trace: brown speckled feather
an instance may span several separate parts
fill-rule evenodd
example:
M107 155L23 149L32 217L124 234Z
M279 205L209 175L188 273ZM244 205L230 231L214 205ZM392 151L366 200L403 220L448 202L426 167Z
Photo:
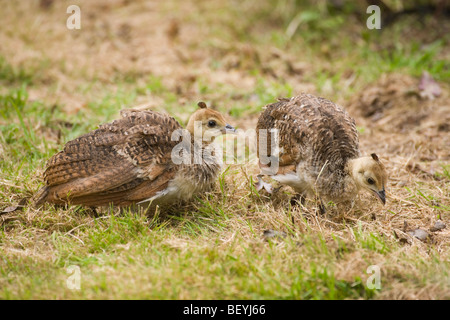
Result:
M96 130L82 136L67 143L62 151L53 156L48 162L44 175L46 185L35 198L35 203L39 204L44 202L81 204L90 205L106 205L111 202L120 205L124 205L151 197L166 187L169 181L175 174L172 161L170 161L171 151L177 142L171 140L171 135L174 130L183 128L175 119L166 115L150 111L141 111L130 109L121 111L122 118L101 126Z
M311 161L311 165L320 167L327 161L336 169L341 168L347 160L359 156L358 135L354 121L344 109L328 100L308 94L302 94L289 100L284 100L267 106L265 111L260 116L256 130L274 128L279 130L280 146L283 150L280 154L280 166L296 164L300 161L306 160ZM270 142L267 151L270 156Z
M358 137L355 122L343 108L326 99L307 94L301 94L290 99L283 99L279 102L268 105L261 115L257 123L258 143L260 138L259 130L264 129L268 130L272 128L278 129L280 150L279 159L279 169L278 174L283 174L287 172L295 172L301 168L306 176L305 181L310 181L309 189L321 188L334 190L321 190L326 194L332 194L338 189L345 172L345 168L349 160L360 156ZM268 142L267 155L271 156L271 146ZM261 168L264 169L264 165L260 163ZM268 140L270 143L270 132ZM313 188L312 184L316 184Z

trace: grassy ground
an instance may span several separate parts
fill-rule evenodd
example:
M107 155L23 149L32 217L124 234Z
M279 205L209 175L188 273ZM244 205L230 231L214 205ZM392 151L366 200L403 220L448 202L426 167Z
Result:
M200 196L188 205L150 216L111 209L96 214L82 207L36 209L30 206L0 215L0 299L446 299L450 299L450 186L449 21L426 16L420 22L418 16L407 16L380 31L366 29L365 7L344 6L341 10L327 8L325 0L312 7L290 1L208 1L71 1L82 9L81 30L66 29L66 3L56 2L48 8L36 2L2 2L0 44L0 209L17 205L22 198L31 196L42 184L42 175L46 160L72 139L118 117L119 109L145 104L155 110L168 112L184 124L200 99L228 114L231 123L242 129L253 129L262 106L279 98L307 91L343 104L356 119L363 153L377 152L389 169L387 205L383 207L373 198L362 193L353 211L332 210L325 216L317 215L315 205L291 206L292 189L283 188L273 197L255 191L252 181L258 171L254 159L225 167L213 191ZM434 100L419 97L417 88L422 71L428 71L441 86L442 94ZM369 266L379 266L381 287L371 290ZM407 233L420 227L430 235L424 242ZM264 239L263 232L270 228L287 236ZM448 225L444 230L429 231L438 218ZM81 276L79 291L68 286L76 273Z

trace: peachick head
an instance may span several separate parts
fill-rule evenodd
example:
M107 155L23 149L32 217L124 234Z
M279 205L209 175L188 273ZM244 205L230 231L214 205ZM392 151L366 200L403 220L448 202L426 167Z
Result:
M385 205L386 199L385 190L385 186L387 182L387 173L385 167L381 162L376 154L372 153L370 156L362 157L352 160L350 164L351 166L351 174L355 182L359 189L363 189L367 190L371 192Z
M197 137L201 137L203 141L210 142L216 137L222 134L235 133L236 129L232 126L227 123L225 119L221 113L215 110L208 108L204 102L198 102L199 109L192 114L190 118L186 128L192 136Z

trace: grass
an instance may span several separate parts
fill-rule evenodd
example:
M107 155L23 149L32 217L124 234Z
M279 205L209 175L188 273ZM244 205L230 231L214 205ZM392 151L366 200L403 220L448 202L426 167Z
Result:
M1 82L7 85L10 85L26 83L31 83L33 78L33 74L29 72L24 68L13 68L6 60L3 56L0 56L0 82Z
M99 14L105 24L96 24L86 18L80 31L69 31L59 24L58 12L65 12L64 4L55 3L51 11L40 9L32 16L15 19L18 11L27 16L20 3L8 3L1 14L6 28L0 35L9 45L0 49L0 210L18 204L22 198L31 196L43 184L42 175L46 161L68 141L118 117L119 109L146 103L151 109L168 113L184 124L199 101L204 101L227 114L231 124L245 130L253 128L262 107L280 97L289 97L303 91L319 94L345 105L386 74L397 74L417 80L425 69L441 84L443 95L432 102L404 100L411 112L429 107L431 116L408 131L401 131L394 121L401 117L387 111L384 115L384 124L352 114L357 120L362 150L380 154L390 173L387 205L383 207L367 194L361 194L352 211L333 207L326 216L317 215L315 205L291 206L293 191L285 187L273 196L257 192L252 183L258 171L253 161L225 166L212 192L199 195L189 204L148 215L109 208L95 212L79 206L34 208L30 206L0 216L0 299L449 299L449 228L431 233L430 239L424 242L408 236L407 231L418 228L428 230L438 218L448 225L450 208L448 134L445 130L445 111L448 106L448 37L427 17L422 28L405 18L381 33L368 31L355 15L351 3L338 12L320 1L314 6L296 1L262 2L256 7L245 1L236 6L236 1L163 2L147 13L144 2L137 1L128 5L104 3L101 11L94 3L82 2L82 12ZM381 271L381 289L368 289L369 267L376 265ZM66 284L72 274L71 266L79 266L81 290L70 290ZM285 232L287 237L265 239L262 232L268 229ZM52 33L38 32L32 38L30 31L35 19L42 22L41 28ZM178 24L179 36L168 36L166 31L170 23ZM419 163L421 170L412 170L408 163ZM127 38L120 30L129 28L131 36ZM43 58L29 58L37 51Z

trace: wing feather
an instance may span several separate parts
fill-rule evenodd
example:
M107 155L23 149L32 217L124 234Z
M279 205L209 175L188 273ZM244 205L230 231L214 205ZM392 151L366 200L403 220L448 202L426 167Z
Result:
M157 112L129 109L120 111L122 118L107 124L101 125L98 129L67 142L63 150L55 155L48 162L43 176L46 184L45 192L41 192L41 197L36 200L37 203L47 202L62 203L66 202L98 205L110 201L120 203L140 199L134 199L140 195L147 199L167 184L172 175L167 172L172 172L171 151L177 142L171 140L172 131L182 128L174 118Z
M285 99L276 103L268 105L258 120L257 129L259 147L259 133L261 129L267 130L273 128L278 129L279 137L279 145L281 152L279 157L280 167L297 164L301 161L309 161L313 167L320 168L326 163L330 166L330 170L342 170L348 159L354 158L359 155L359 142L355 122L343 108L326 99L307 94L302 94L289 100ZM268 145L266 151L269 156L272 152L269 132Z

